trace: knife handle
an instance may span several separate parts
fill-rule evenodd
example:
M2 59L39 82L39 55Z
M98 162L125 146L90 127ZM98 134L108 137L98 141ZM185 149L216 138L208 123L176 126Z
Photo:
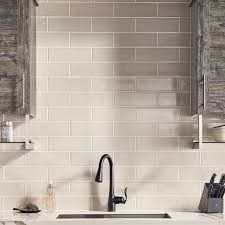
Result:
M212 184L213 184L217 175L214 173L213 174L211 178L209 183ZM222 176L221 177L222 179Z
M224 185L225 183L225 175L224 172L221 176L219 183L219 184Z

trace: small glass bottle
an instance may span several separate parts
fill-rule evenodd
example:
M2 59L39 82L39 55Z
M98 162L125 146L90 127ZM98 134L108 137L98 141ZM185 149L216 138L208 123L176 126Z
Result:
M6 121L2 121L1 126L1 141L4 142L12 142L13 132L13 127L12 122Z
M52 213L55 211L55 188L53 184L53 182L50 182L49 186L48 184L47 192L46 207L47 212Z

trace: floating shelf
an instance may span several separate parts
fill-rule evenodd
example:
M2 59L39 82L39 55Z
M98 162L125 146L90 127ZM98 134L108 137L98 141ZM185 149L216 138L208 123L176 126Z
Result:
M23 144L24 145L24 149L27 150L33 150L34 148L34 142L31 141L27 142L23 141L25 142L20 141L22 142L17 141L19 142L14 141L16 142L0 142L0 144Z
M225 144L225 142L221 142L209 141L204 141L200 143L203 144ZM195 149L200 149L199 142L197 141L193 141L193 145L192 148Z

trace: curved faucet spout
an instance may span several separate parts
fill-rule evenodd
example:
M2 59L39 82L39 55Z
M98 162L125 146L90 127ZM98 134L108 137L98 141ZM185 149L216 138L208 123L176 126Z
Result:
M108 207L108 211L115 211L114 194L114 181L113 166L113 162L111 156L107 154L104 154L101 158L100 160L98 169L95 180L97 182L102 182L103 180L103 168L104 160L107 159L108 159L109 164L110 168L110 181L109 190Z

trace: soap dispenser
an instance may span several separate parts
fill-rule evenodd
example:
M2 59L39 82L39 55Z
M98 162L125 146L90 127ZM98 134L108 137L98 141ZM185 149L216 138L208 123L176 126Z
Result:
M51 213L55 211L55 188L53 184L53 182L50 182L47 189L47 193L46 208L47 212Z

